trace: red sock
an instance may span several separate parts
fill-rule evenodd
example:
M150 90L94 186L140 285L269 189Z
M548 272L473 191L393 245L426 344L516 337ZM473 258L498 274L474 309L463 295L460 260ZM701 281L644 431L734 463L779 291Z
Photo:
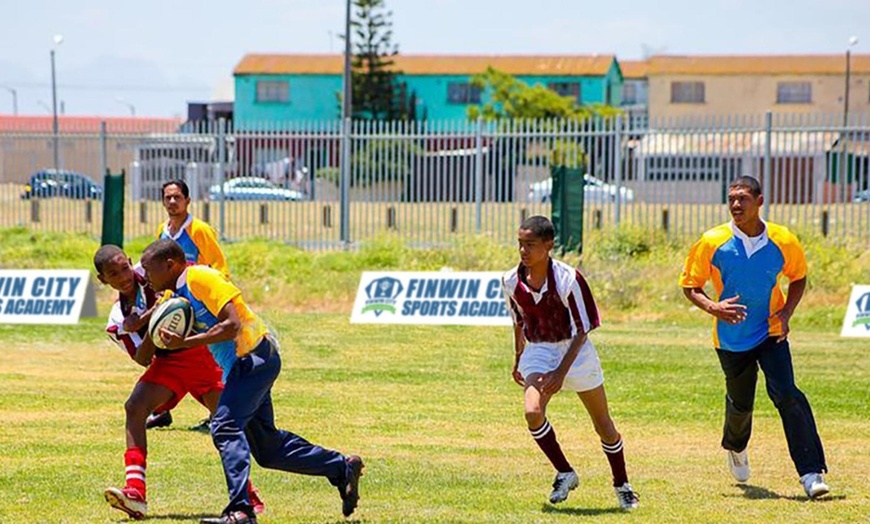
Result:
M564 455L556 438L555 432L549 422L545 419L543 425L536 429L530 429L530 432L536 443L544 453L558 472L562 473L572 471L572 468Z
M607 444L602 441L602 448L609 462L612 471L614 487L619 487L628 482L623 449L623 441L620 435L619 440L612 444Z
M126 487L138 490L144 498L146 494L146 460L147 450L137 447L131 447L125 452L124 457L126 472Z

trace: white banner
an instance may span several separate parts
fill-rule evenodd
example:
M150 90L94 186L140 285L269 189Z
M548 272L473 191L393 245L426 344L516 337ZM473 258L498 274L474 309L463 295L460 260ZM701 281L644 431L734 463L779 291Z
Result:
M0 270L0 323L7 324L76 324L81 314L87 292L90 287L90 272L86 270Z
M361 277L351 317L351 323L455 325L512 326L512 321L503 297L500 272L461 272L443 271L439 272L364 272Z
M841 337L870 337L870 286L866 285L857 285L853 286L842 328Z

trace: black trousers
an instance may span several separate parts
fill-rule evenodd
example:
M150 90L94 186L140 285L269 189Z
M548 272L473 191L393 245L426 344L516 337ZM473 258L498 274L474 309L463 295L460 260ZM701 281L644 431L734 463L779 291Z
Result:
M793 368L788 341L777 343L775 337L771 337L752 349L743 353L716 349L726 380L726 409L722 445L726 450L741 451L747 447L751 435L752 417L759 365L764 373L768 395L780 414L790 454L799 475L827 471L823 449L808 400L795 384Z

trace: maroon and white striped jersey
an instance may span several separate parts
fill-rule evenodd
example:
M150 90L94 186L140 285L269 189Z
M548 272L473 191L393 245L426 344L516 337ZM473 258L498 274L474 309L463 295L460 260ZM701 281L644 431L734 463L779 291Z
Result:
M137 348L141 345L147 330L147 326L143 326L138 332L126 332L123 327L124 319L132 313L142 314L152 307L156 302L157 296L146 279L142 268L137 264L134 269L137 291L136 301L131 301L119 293L119 299L114 303L110 312L106 328L106 332L111 340L128 353L131 358L135 356Z
M587 333L600 326L600 317L590 289L586 281L579 271L564 263L550 258L546 283L539 290L535 290L527 283L527 269L522 263L505 273L502 280L504 294L515 325L521 326L526 340L530 342L558 342L571 339L579 333Z

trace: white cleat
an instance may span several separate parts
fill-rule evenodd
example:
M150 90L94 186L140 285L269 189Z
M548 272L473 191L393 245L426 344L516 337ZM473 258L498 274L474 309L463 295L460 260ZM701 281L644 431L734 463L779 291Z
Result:
M614 488L621 509L629 511L639 507L639 496L633 490L632 486L627 482L621 486Z
M825 482L822 473L810 473L801 476L800 481L807 495L811 499L815 499L823 496L829 493L830 489L828 485Z
M742 450L744 451L737 452L729 450L727 452L727 462L731 473L735 480L742 483L747 481L750 477L750 468L747 449Z
M561 472L557 474L553 483L553 490L550 495L549 500L552 504L557 504L566 500L570 491L576 489L579 484L579 477L573 470L568 472Z

